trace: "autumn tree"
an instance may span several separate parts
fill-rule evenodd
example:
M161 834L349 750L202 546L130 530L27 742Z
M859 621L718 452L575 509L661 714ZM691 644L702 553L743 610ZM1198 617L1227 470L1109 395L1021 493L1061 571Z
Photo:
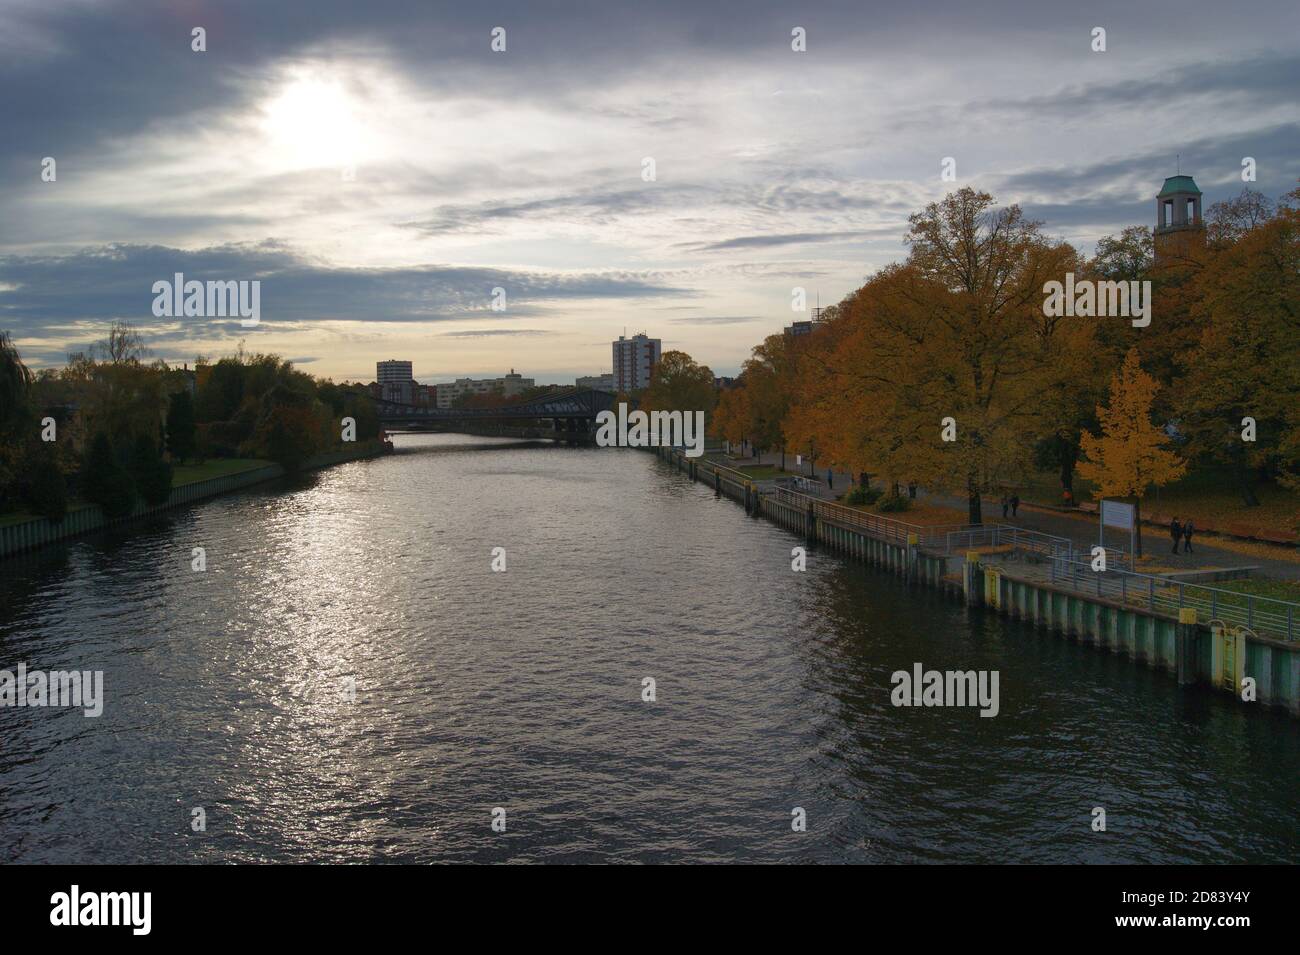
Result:
M889 376L890 419L879 422L902 441L901 449L912 457L915 470L934 486L962 490L968 498L970 522L982 522L982 494L1021 479L1032 467L1032 446L1050 425L1045 419L1043 398L1079 373L1072 360L1091 331L1090 323L1044 316L1044 284L1078 267L1078 256L1069 245L1047 241L1016 205L995 210L991 195L966 187L912 216L908 240L912 248L906 265L886 271L874 312L873 345L881 371ZM946 418L956 427L956 440L946 441L941 426Z
M641 409L648 411L705 411L706 419L712 414L715 401L714 376L709 367L699 364L685 352L673 350L664 353L652 371L650 384L641 395Z
M1239 199L1212 207L1223 229L1198 279L1193 312L1202 335L1185 360L1189 372L1176 388L1179 426L1189 435L1193 450L1207 460L1227 466L1246 506L1259 504L1253 485L1261 473L1274 473L1285 483L1300 484L1296 479L1300 445L1300 362L1295 343L1300 339L1300 213L1286 199L1277 209L1256 193L1245 192Z
M1085 431L1081 442L1084 458L1078 465L1079 474L1096 485L1103 497L1132 497L1136 503L1137 556L1141 556L1140 507L1142 499L1150 487L1163 485L1180 477L1185 472L1185 466L1177 454L1168 449L1169 437L1151 420L1151 409L1158 385L1154 378L1142 370L1137 349L1129 350L1118 373L1112 378L1108 406L1096 408L1101 430L1099 437Z
M734 445L740 445L747 436L751 420L750 395L749 389L742 374L736 386L722 391L719 396L711 424L711 432Z
M794 350L791 343L793 338L782 334L767 336L763 342L753 348L751 357L743 364L739 381L744 384L745 436L759 450L781 449L783 456L787 445L785 426L790 407L794 369Z

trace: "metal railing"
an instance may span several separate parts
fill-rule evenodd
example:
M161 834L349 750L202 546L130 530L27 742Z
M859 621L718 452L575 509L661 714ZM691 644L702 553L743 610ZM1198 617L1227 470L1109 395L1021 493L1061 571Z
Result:
M706 459L699 465L702 469L714 471L722 474L723 477L739 484L744 485L754 480L752 476L733 468Z
M862 529L873 536L890 541L906 542L910 535L915 535L920 545L947 554L959 553L976 548L1010 546L1019 550L1040 553L1048 557L1073 557L1073 543L1068 539L1009 525L993 524L974 525L970 524L921 525L886 517L802 494L779 486L776 491L778 500L806 509L811 506L817 515Z
M952 531L947 534L945 542L945 553L952 553L982 547L994 547L1009 546L1017 550L1040 554L1049 558L1060 557L1072 558L1074 553L1073 541L1065 538L1011 525L994 524L990 525L973 525L958 531Z
M936 525L910 524L892 517L885 517L811 496L783 487L776 487L776 499L785 504L791 504L806 511L811 507L816 516L858 528L883 541L895 541L906 544L910 534L917 534L917 541L928 546L944 546L946 535L951 531L964 529L971 525L959 524Z
M1300 604L1110 567L1105 571L1094 571L1088 561L1057 558L1051 561L1051 583L1175 617L1182 608L1194 608L1202 620L1222 620L1237 626L1244 626L1257 633L1288 640L1300 639Z

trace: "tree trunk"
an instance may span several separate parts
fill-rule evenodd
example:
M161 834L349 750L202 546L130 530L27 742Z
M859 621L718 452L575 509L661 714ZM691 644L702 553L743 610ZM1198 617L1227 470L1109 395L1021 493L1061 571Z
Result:
M1074 499L1073 483L1074 471L1074 462L1068 455L1062 459L1060 473L1060 480L1064 491L1069 492L1070 500Z
M976 525L982 524L981 507L981 498L974 471L968 476L968 517L969 523Z
M1136 559L1142 557L1142 533L1140 511L1141 498L1135 498L1134 526L1135 530L1135 554L1132 556Z
M1233 453L1236 482L1244 503L1248 507L1259 506L1259 501L1253 489L1250 470L1246 465L1244 448Z

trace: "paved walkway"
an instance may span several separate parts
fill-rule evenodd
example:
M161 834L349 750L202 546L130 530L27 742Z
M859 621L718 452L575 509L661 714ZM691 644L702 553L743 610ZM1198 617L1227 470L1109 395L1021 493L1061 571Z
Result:
M1259 568L1258 575L1286 579L1300 579L1300 563L1253 556L1215 546L1208 537L1194 536L1192 554L1172 554L1172 540L1165 527L1143 526L1143 553L1157 562L1161 570L1189 570L1251 566ZM985 523L1002 523L1067 538L1074 542L1077 550L1086 555L1098 541L1098 519L1095 514L1071 513L1022 503L1015 518L1002 519L999 497L983 500L983 518ZM849 473L837 472L832 477L832 490L826 487L826 468L819 468L811 494L831 500L851 486ZM918 489L917 500L958 509L964 518L968 507L966 499ZM781 454L769 452L758 458L736 454L737 463L781 466ZM1105 539L1107 546L1128 551L1130 546L1128 535L1110 528ZM798 469L795 464L795 455L786 453L786 471L807 477L809 473L807 461ZM897 518L906 521L906 514L898 514Z

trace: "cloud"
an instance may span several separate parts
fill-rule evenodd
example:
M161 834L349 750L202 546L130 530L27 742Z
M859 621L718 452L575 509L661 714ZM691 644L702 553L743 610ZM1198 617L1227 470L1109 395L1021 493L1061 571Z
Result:
M699 316L671 319L670 321L675 324L710 325L724 325L749 323L762 320L759 316Z
M467 339L472 338L481 338L503 336L536 336L553 334L553 332L539 329L475 329L469 330L440 332L438 337L459 338Z
M685 246L700 251L721 251L737 249L763 248L777 246L859 240L878 232L857 230L816 233L775 234L744 236L708 243L690 243Z
M434 322L472 318L512 318L541 314L548 305L585 300L641 300L690 294L690 290L665 284L660 273L621 270L569 273L436 265L383 268L339 268L313 264L279 242L267 242L189 250L156 246L112 245L59 256L0 256L0 325L26 337L42 337L69 323L103 323L115 320L131 321L151 335L179 334L178 323L189 336L207 332L241 334L238 320L187 317L179 323L152 315L153 283L182 273L186 280L260 280L262 324L266 326L344 321L378 323ZM493 289L505 289L506 311L492 312Z

